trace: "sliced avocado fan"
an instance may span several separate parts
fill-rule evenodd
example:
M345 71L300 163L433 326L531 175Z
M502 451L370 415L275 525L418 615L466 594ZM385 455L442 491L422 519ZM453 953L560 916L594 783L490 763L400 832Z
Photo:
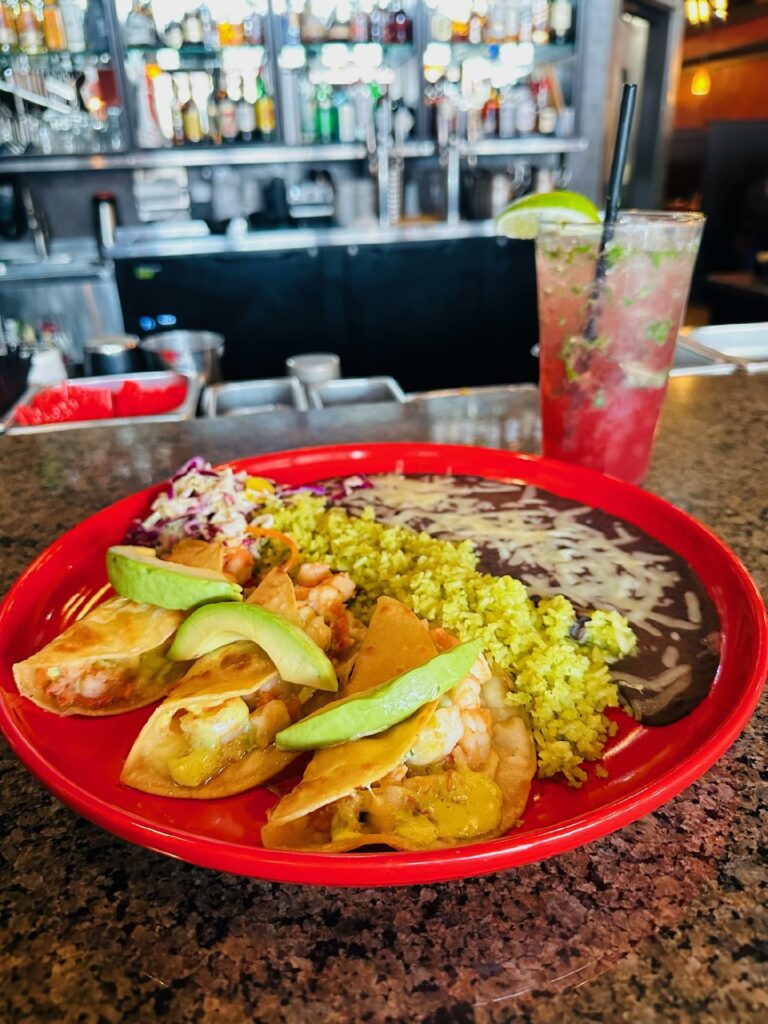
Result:
M152 548L125 545L110 547L107 552L106 563L108 578L116 592L121 596L143 604L148 604L170 609L188 610L210 602L221 601L237 601L242 599L242 588L222 574L208 569L192 567L159 559Z
M276 744L279 749L294 751L318 749L343 743L383 732L408 718L426 704L437 699L458 684L468 673L483 650L480 640L473 640L438 655L429 661L372 689L336 701L276 734Z
M275 665L282 679L300 685L333 692L338 689L338 681L332 664L320 647L299 628L280 615L260 606L234 602L222 602L206 605L193 612L182 624L167 655L172 660L194 660L219 647L243 639L252 641L262 648Z

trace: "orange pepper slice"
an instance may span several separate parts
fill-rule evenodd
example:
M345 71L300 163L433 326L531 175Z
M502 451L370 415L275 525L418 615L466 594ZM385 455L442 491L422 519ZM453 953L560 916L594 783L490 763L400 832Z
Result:
M288 535L276 530L260 526L251 525L247 528L247 532L254 536L263 536L281 542L289 548L290 554L287 560L278 567L282 571L287 573L294 567L299 558L299 550L297 545L293 538Z

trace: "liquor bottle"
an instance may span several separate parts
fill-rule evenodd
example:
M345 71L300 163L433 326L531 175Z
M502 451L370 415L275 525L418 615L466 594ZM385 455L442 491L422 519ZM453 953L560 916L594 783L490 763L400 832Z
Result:
M163 40L166 47L178 50L182 47L184 42L182 25L179 21L173 20L165 27L163 34Z
M403 8L401 0L393 0L388 12L385 34L385 42L393 44L406 44L412 42L413 28L411 19Z
M331 86L322 84L317 87L315 98L316 102L316 134L318 141L327 144L337 141L338 125L337 111L332 101Z
M185 12L181 22L182 28L183 46L203 46L203 25L199 8Z
M472 44L481 44L484 40L486 33L487 18L474 5L468 21L468 41Z
M288 0L286 8L281 15L281 35L283 46L291 46L300 45L302 41L301 30L301 15L296 6L296 0ZM303 10L303 5L302 0L297 0L301 5Z
M199 108L195 102L192 94L190 82L190 91L188 99L182 106L181 110L184 139L187 143L193 144L197 144L201 142L203 138L201 114Z
M245 37L243 22L234 19L230 20L226 16L218 23L220 44L222 47L233 46L243 46ZM229 13L235 13L230 10Z
M141 149L158 149L165 143L157 119L157 113L153 87L155 79L151 77L145 64L143 71L139 76L137 86L137 140Z
M149 0L133 0L133 6L126 19L125 28L126 45L138 47L154 47L158 41L158 35L151 7Z
M256 125L262 140L268 143L274 139L276 127L276 116L274 99L267 89L262 76L258 76L256 85L257 93L257 98L255 106Z
M432 39L437 42L450 43L452 36L452 24L450 19L442 12L438 9L433 16L431 20L431 31Z
M470 8L468 4L458 4L452 12L452 42L457 43L468 41Z
M507 0L504 4L504 42L511 43L520 43L521 5L520 0Z
M236 141L238 133L236 105L228 94L225 76L222 71L219 80L216 100L219 122L219 128L223 142L232 143Z
M365 9L361 6L360 0L356 0L353 7L349 25L349 40L352 42L361 43L368 42L370 38L370 22L368 14Z
M315 143L317 130L316 117L315 92L312 84L306 76L302 76L299 83L299 101L301 132L302 140L305 144Z
M532 5L532 40L535 44L539 45L548 44L550 32L549 27L550 16L549 13L549 0L533 0Z
M205 3L199 9L199 14L202 27L202 43L205 48L214 50L218 48L220 44L219 31L218 26L213 17L210 10Z
M488 19L485 26L485 42L491 45L505 43L505 5L502 0L493 0L490 7L489 12Z
M236 110L236 121L240 140L244 142L249 142L253 140L256 127L256 115L254 103L250 102L245 95L245 79L241 77L240 84L240 97L237 103Z
M550 27L556 43L561 44L568 42L570 38L573 20L573 9L572 0L554 0L551 6L550 15Z
M499 113L500 107L498 91L492 87L490 94L483 107L482 118L482 131L484 137L494 137L498 134L499 126Z
M531 0L520 0L519 7L518 41L521 43L532 43L533 24L532 20L533 14Z
M54 52L60 52L67 49L67 42L64 23L58 0L44 0L42 23L45 43L48 50Z
M300 13L300 38L302 43L311 45L320 43L328 39L328 35L325 23L312 8L310 3Z
M16 15L16 27L19 47L22 53L33 55L45 52L45 46L42 28L36 12L29 0L21 0Z
M347 5L346 12L340 3L334 10L333 15L327 30L327 40L333 42L345 42L349 41L349 22L346 17L350 11ZM342 7L341 14L337 8Z
M175 78L172 77L171 123L172 127L172 140L174 145L183 145L185 140L182 107L178 91L178 85Z
M244 34L244 40L249 45L264 45L264 21L261 12L255 8L252 0L249 0L248 7L248 12L243 22Z
M509 87L502 90L500 97L498 124L498 134L501 139L512 139L515 135L515 122L516 114L514 98L514 90Z
M376 0L370 15L370 38L373 43L386 43L387 27L387 12L386 7L382 7L380 1Z
M525 84L521 84L515 88L515 128L518 135L525 136L533 134L536 130L537 120L537 109L533 97L530 86Z
M19 43L14 16L10 5L3 2L0 6L0 51L6 53L17 49Z
M86 47L83 10L78 0L60 0L59 5L63 20L68 51L75 53L84 51Z
M216 97L218 90L214 79L210 83L210 89L206 103L206 137L208 141L215 145L220 145L222 141L219 110Z
M89 0L84 19L84 26L87 49L94 52L105 52L109 50L110 46L108 25L103 5L103 0Z
M355 106L346 90L338 90L335 97L338 127L338 137L340 143L354 143L357 138L357 118Z

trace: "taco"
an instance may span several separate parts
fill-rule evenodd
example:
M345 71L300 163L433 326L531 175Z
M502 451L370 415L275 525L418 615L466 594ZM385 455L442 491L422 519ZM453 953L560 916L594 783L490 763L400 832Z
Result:
M13 674L20 692L41 707L61 715L107 716L117 714L143 707L165 696L186 671L188 665L173 662L165 657L173 636L185 616L184 612L140 604L120 596L105 601L72 625L33 656L13 666Z
M444 697L421 708L412 717L381 734L319 751L312 758L299 784L276 805L261 833L265 847L333 852L380 844L403 850L432 849L499 836L515 824L524 810L537 762L530 726L505 703L508 681L492 672L482 655L467 676ZM404 606L390 598L380 598L358 657L347 692L362 692L435 657L438 649L426 626Z
M239 641L218 648L196 661L170 696L155 710L133 744L121 774L121 781L133 788L161 796L209 799L236 794L268 780L290 764L296 755L276 750L273 742L275 733L300 717L304 703L314 691L282 680L268 656L251 641Z

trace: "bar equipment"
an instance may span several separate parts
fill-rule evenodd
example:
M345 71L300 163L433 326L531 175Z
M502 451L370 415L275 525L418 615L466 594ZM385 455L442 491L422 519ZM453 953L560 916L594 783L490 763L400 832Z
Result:
M224 354L225 340L222 335L213 332L180 330L163 332L143 337L139 344L148 368L172 369L180 372L197 373L205 384L221 381L221 361Z
M126 384L134 385L138 388L156 389L174 386L182 380L185 385L184 397L178 407L169 412L144 415L111 417L100 419L45 423L33 426L21 425L16 421L15 412L19 405L27 405L45 389L41 386L29 387L0 422L0 433L15 434L27 434L105 426L122 426L143 423L175 422L194 418L200 393L200 384L197 375L164 371L81 378L73 383L79 388L118 391Z
M103 255L114 246L116 229L119 221L116 196L110 192L96 192L92 198L95 235L100 253Z
M221 416L243 415L253 413L286 410L306 411L308 407L306 394L302 385L297 377L285 377L259 380L243 381L210 385L204 389L201 401L201 412L203 416L210 418Z
M307 353L289 357L286 361L286 369L289 375L297 379L303 386L318 385L339 378L341 373L340 357L333 353Z
M139 336L127 334L125 335L115 335L91 339L84 345L84 369L87 376L96 376L135 373L141 370L142 358L138 347L139 343Z
M395 379L388 376L379 377L347 378L332 380L319 384L310 384L307 389L310 405L317 409L325 407L358 403L383 402L405 402L405 394Z

